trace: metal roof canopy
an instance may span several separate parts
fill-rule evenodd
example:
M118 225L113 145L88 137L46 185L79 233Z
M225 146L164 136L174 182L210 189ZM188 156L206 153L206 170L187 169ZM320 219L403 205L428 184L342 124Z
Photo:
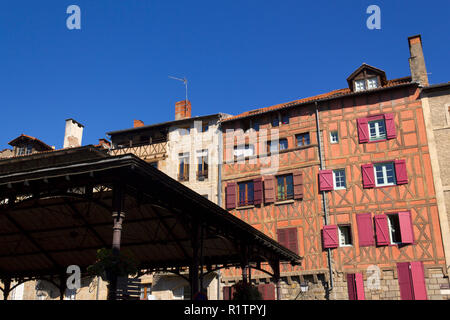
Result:
M269 262L279 279L279 262L299 264L301 257L197 193L176 181L132 154L111 157L104 151L92 146L87 146L11 159L0 163L0 279L39 277L63 274L69 265L78 265L83 271L96 260L96 251L101 248L111 248L113 244L113 212L124 212L123 227L118 239L121 249L133 255L140 263L140 268L148 270L168 270L196 266L241 266L251 263Z

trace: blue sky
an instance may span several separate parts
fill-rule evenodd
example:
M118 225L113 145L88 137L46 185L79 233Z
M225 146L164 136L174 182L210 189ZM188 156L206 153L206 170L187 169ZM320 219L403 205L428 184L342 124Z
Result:
M62 148L65 119L73 118L85 125L82 144L94 144L109 131L132 127L133 119L141 119L147 124L174 120L174 103L185 98L183 84L167 76L188 77L193 116L222 112L234 114L346 87L346 77L364 62L384 70L390 79L409 75L407 36L421 33L430 83L450 82L448 17L450 2L446 0L425 2L416 0L360 1L239 0L218 1L80 0L42 0L36 1L4 0L0 12L0 105L3 113L0 119L0 149L8 147L7 143L22 133L37 137L49 144ZM70 30L66 27L67 7L74 4L81 8L81 30ZM366 8L373 3L381 8L381 30L368 30Z

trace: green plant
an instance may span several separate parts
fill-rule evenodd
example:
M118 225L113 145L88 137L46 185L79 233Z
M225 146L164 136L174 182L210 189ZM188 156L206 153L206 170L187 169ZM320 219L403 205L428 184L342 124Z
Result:
M109 282L114 274L120 277L124 277L130 275L136 275L139 271L138 267L138 263L136 259L130 255L125 254L127 253L122 252L118 255L114 255L111 249L102 248L97 251L97 258L95 263L87 268L88 273L93 276L100 276L104 280Z
M254 286L249 283L245 283L241 281L235 285L235 292L233 296L233 300L262 300L262 298L261 294L256 286Z

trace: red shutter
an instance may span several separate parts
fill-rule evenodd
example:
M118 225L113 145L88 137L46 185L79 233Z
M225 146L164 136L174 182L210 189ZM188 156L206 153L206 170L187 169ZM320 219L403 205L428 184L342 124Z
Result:
M265 176L264 179L264 193L265 203L271 203L275 202L275 177L273 176Z
M364 283L363 279L363 275L360 273L356 273L355 276L355 280L356 292L357 300L365 300Z
M334 189L333 186L333 174L332 170L321 170L319 173L319 190L322 191L329 191Z
M390 241L388 225L387 216L385 215L375 215L374 217L375 221L376 235L377 245L389 245Z
M225 190L226 196L226 209L232 209L236 207L236 183L228 183L226 186L226 192Z
M375 186L375 181L373 164L365 164L361 166L362 170L362 177L363 187L366 188L374 188Z
M411 281L410 264L409 262L404 262L402 263L397 263L398 279L400 290L401 299L404 300L413 300L414 298L413 293L413 289Z
M303 199L303 173L300 171L297 171L293 172L293 177L294 195L294 199Z
M223 287L223 300L230 300L230 288L232 287Z
M257 205L261 204L262 202L263 193L262 186L262 178L256 178L258 179L254 179L254 204Z
M427 300L427 293L426 289L424 271L424 267L422 262L418 261L419 262L411 262L410 265L411 276L414 296L414 300Z
M369 137L368 122L367 118L359 118L361 119L357 119L357 124L359 140L359 143L365 143L369 141Z
M277 229L277 239L279 243L283 246L287 248L289 246L287 245L288 239L287 229Z
M298 243L297 228L295 227L296 228L291 228L287 229L288 231L287 244L287 248L297 254L298 254Z
M268 283L270 284L262 284L258 285L258 290L261 294L262 300L275 300L275 287L273 283Z
M401 184L407 184L408 182L408 177L406 167L406 161L404 160L395 160L394 163L395 167L396 179L398 185Z
M385 120L386 130L387 139L391 139L396 138L396 130L394 118L394 114L390 113L384 115Z
M413 244L414 242L414 235L412 221L411 217L411 213L409 211L407 212L399 212L398 214L399 222L400 226L401 240L403 244Z
M327 225L323 227L323 232L322 230L323 236L323 247L326 248L334 248L338 247L339 242L338 241L338 229L337 225Z
M347 280L348 292L349 300L357 300L355 278L355 274L347 274Z
M266 295L267 297L266 290L266 284L259 284L258 287L258 291L259 291L261 295L261 299L264 300L266 300Z
M358 229L359 245L360 247L371 246L375 245L374 233L372 220L371 213L363 213L361 214L357 214L356 217Z

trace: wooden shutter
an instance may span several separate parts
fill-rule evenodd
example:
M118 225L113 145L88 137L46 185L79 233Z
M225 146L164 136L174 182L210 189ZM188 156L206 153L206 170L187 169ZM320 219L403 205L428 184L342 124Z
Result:
M264 179L264 193L265 203L271 203L275 202L275 177L273 176L265 176Z
M419 261L415 261L417 262L412 262L410 263L410 267L412 283L414 298L414 300L427 300L427 294L425 280L423 263Z
M347 283L349 300L357 300L356 292L355 275L356 274L347 274Z
M411 213L408 211L406 212L399 212L398 214L400 229L401 238L401 242L404 244L413 244L414 242L414 237L412 221L411 217Z
M233 182L234 183L228 183L226 186L226 191L225 189L226 197L226 209L234 209L236 206L236 188L237 184Z
M275 300L275 287L273 283L268 283L270 284L259 284L258 286L258 290L261 294L262 300Z
M334 189L333 184L333 171L331 170L321 170L319 173L319 190L322 191L329 191Z
M396 180L398 185L403 184L407 184L408 182L408 177L406 167L406 162L403 158L402 160L395 160L394 162L395 168Z
M375 224L377 245L383 246L384 245L389 245L390 241L389 231L387 217L386 215L376 215L374 216Z
M396 130L394 118L394 114L390 113L384 115L385 120L386 132L387 139L392 139L396 138Z
M254 179L254 204L257 205L261 204L262 202L263 195L262 184L262 178L256 178L258 179Z
M412 300L414 299L413 292L410 269L410 263L408 262L405 262L401 263L397 263L398 279L400 290L401 299L404 300Z
M361 166L362 170L362 177L363 187L366 188L374 188L375 186L375 182L374 169L373 164L365 164Z
M359 143L367 143L369 140L369 135L368 122L367 118L359 118L361 119L357 119L357 126L359 139Z
M323 237L323 247L326 248L334 248L338 247L339 243L338 238L338 229L337 225L328 225L324 226L322 231Z
M297 228L295 227L293 228L289 228L287 232L288 232L287 243L287 248L294 252L294 253L298 254L298 239Z
M355 278L356 294L357 300L365 300L364 284L363 277L362 273L357 273L355 274Z
M223 300L231 300L230 297L230 288L232 287L223 287Z
M283 246L287 248L288 246L288 238L287 229L277 229L277 239L279 243Z
M294 195L294 199L303 199L303 173L300 171L294 171L293 174L293 179Z
M372 220L371 213L364 213L360 214L357 214L356 217L358 229L359 246L362 247L375 245L374 233Z

